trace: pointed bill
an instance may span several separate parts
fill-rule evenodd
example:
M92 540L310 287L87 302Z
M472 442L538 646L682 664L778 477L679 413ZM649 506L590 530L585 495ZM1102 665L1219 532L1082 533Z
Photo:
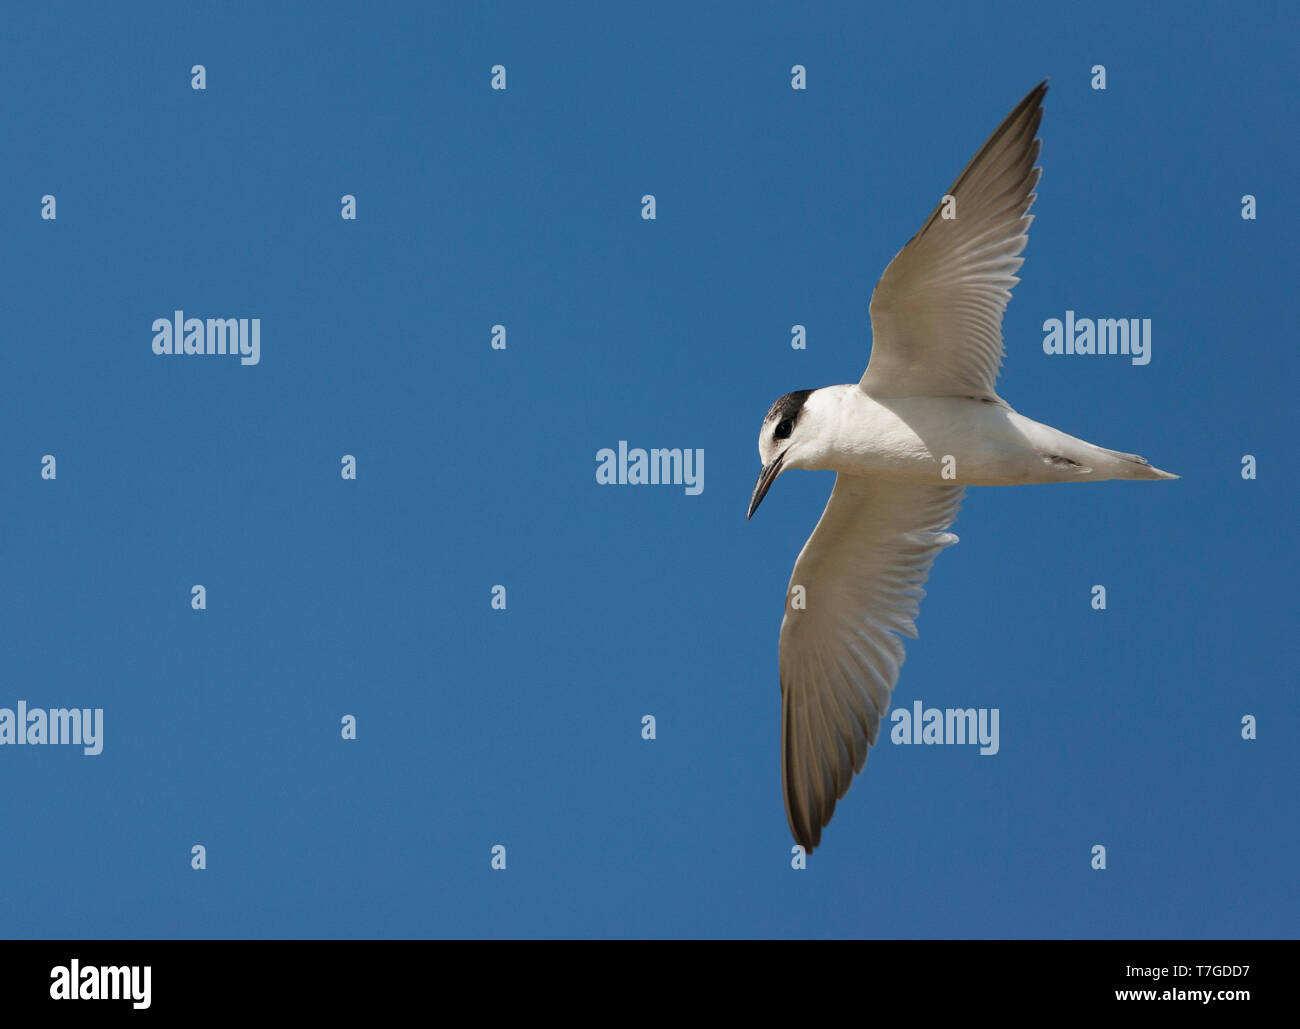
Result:
M785 456L784 451L770 463L762 468L752 495L747 514L747 521L751 518L782 469Z

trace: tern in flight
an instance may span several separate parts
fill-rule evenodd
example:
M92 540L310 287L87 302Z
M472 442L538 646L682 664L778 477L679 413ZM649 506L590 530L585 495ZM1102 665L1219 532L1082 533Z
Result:
M869 302L873 341L869 363L860 383L787 393L774 403L762 423L758 444L762 468L747 511L752 516L778 475L791 468L838 472L826 509L794 564L780 636L779 666L782 697L782 776L788 822L795 841L810 854L880 732L905 655L900 636L916 637L915 621L931 564L940 550L958 541L950 531L966 486L1177 478L1136 455L1099 447L1020 415L995 392L995 381L1004 356L1001 321L1020 268L1039 176L1037 135L1047 83L1032 89L991 135L917 233L888 265Z

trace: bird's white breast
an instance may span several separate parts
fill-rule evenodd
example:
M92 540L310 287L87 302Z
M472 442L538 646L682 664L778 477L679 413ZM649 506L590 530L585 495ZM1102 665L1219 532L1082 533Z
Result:
M1002 404L963 397L872 398L852 384L817 391L818 438L801 466L912 481L978 485L998 485L1058 481L1068 476L1044 460L1044 453L1082 442L1022 416Z

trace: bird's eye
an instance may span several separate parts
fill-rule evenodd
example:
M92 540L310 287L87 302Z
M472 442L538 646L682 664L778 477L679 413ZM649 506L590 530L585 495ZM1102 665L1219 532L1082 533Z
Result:
M777 426L774 433L774 438L779 439L783 439L787 438L791 435L793 424L790 419L784 419Z

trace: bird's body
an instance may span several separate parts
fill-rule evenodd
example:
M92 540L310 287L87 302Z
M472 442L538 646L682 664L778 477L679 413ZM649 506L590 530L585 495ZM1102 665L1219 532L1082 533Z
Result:
M1139 457L1101 448L1019 414L999 400L962 397L871 397L855 385L838 385L812 391L804 405L804 416L817 420L816 447L802 452L784 467L834 471L868 477L924 483L949 482L962 485L1015 485L1129 479L1155 479L1172 477L1153 468Z
M759 434L762 469L748 508L751 517L777 477L789 468L834 470L839 474L826 509L794 565L781 629L782 775L788 821L795 840L810 853L877 737L905 656L901 636L916 637L915 620L933 558L958 538L949 531L967 486L1022 485L1126 479L1174 479L1134 454L1099 447L1017 413L995 391L1003 351L1001 320L1020 266L1039 174L1037 136L1046 82L1028 94L989 138L918 232L890 263L873 293L870 307L873 337L871 359L860 383L786 393L771 406Z

